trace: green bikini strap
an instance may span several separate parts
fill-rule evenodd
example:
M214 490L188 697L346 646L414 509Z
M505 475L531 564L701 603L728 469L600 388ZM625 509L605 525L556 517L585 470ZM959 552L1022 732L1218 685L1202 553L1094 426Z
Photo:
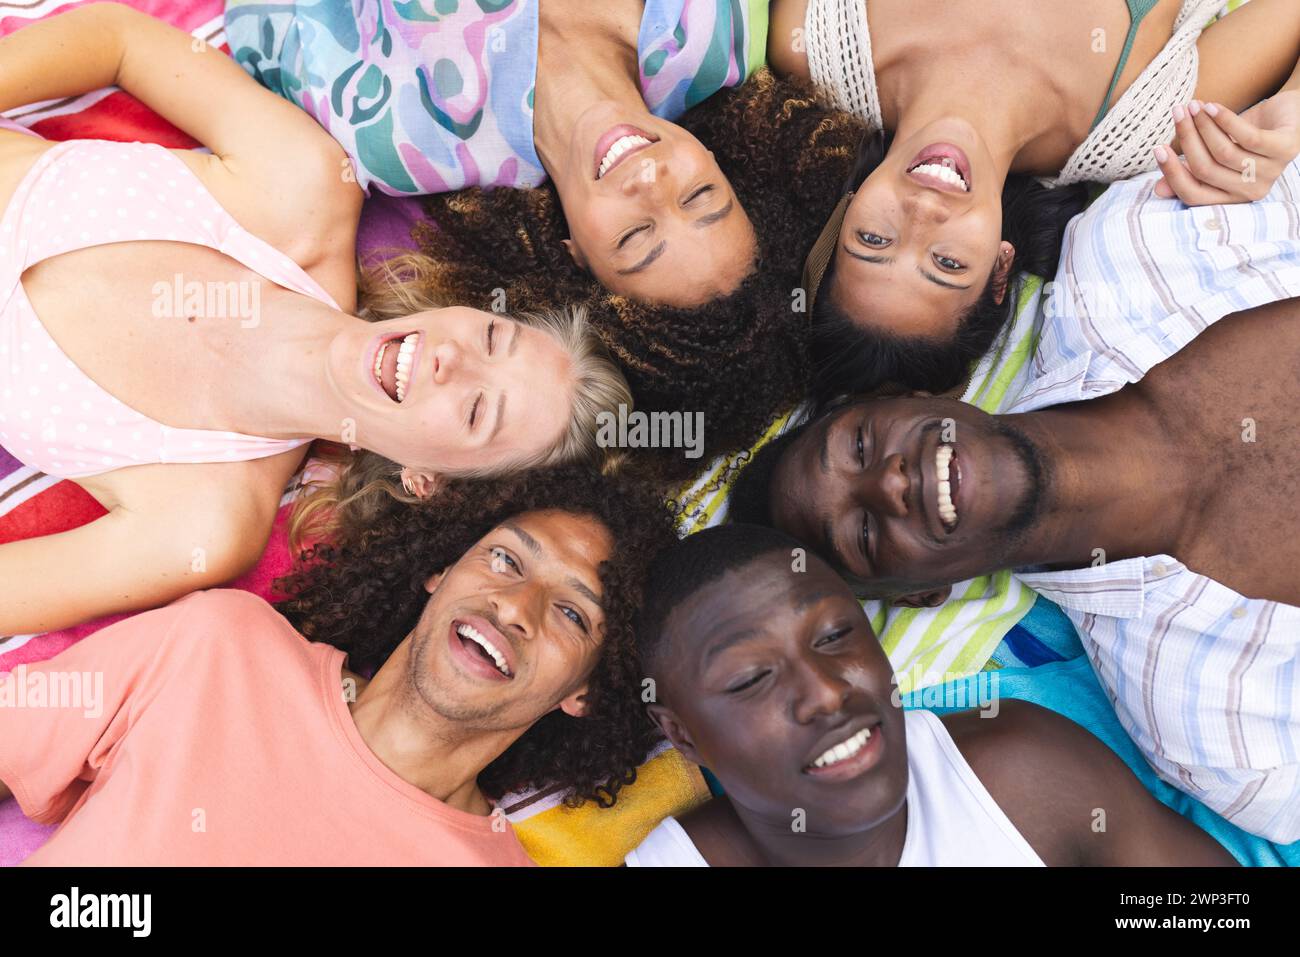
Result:
M1095 129L1108 112L1108 106L1126 65L1142 21L1161 0L1126 0L1131 20L1125 43L1108 89L1103 99L1099 110L1089 130Z

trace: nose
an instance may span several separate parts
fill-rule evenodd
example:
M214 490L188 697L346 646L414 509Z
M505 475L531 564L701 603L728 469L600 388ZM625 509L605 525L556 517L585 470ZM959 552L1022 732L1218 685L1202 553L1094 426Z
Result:
M921 187L916 187L906 191L903 200L904 209L911 219L920 224L942 225L947 222L952 214L948 204L940 193Z
M865 507L880 515L902 518L908 514L907 498L910 487L910 480L907 474L905 459L901 454L894 453L872 464L853 486L856 503Z
M643 196L658 198L663 192L670 179L671 174L667 155L649 156L647 150L641 154L630 157L628 161L634 167L623 181L622 188L624 195L630 197Z
M496 623L503 632L508 632L510 637L526 640L530 639L535 632L533 625L535 607L538 603L533 594L534 590L525 581L502 587L492 594L490 601L495 614Z
M434 369L433 380L438 384L444 384L449 382L460 366L464 358L464 354L457 343L453 340L445 340L437 345L433 351Z
M845 679L831 656L817 655L821 660L802 660L799 665L796 696L793 706L795 720L800 724L807 724L819 717L833 715L842 712L852 691L852 685Z

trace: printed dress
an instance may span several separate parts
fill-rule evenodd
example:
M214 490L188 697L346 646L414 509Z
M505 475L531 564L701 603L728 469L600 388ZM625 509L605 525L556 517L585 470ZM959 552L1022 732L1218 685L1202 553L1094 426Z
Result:
M233 58L264 86L305 109L348 151L361 186L394 195L430 194L477 186L533 187L546 178L532 140L539 4L546 0L307 0L281 3L229 0L226 9L226 31ZM646 0L638 41L641 84L649 110L671 121L721 88L739 85L764 63L767 30L767 0Z

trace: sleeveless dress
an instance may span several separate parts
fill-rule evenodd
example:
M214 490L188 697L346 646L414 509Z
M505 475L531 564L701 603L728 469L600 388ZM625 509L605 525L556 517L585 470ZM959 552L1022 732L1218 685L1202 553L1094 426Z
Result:
M89 378L56 344L35 312L20 281L24 272L38 262L67 252L115 242L166 240L212 247L281 286L339 308L326 291L286 255L244 229L182 161L160 145L72 139L52 147L41 156L20 183L0 221L0 444L26 465L60 478L81 478L140 464L233 462L269 457L307 444L311 439L279 440L224 431L172 428L135 411Z
M352 0L302 0L278 3L226 0L226 33L234 59L264 86L305 109L346 149L361 187L393 195L435 194L474 186L536 187L546 175L533 146L533 104L540 0ZM648 109L671 121L722 88L739 85L765 63L768 0L646 0L638 38L639 80Z

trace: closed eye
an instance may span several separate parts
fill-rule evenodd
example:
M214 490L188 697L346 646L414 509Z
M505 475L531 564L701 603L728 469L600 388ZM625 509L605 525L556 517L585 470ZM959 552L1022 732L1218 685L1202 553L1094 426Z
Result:
M633 237L642 232L651 228L648 223L638 226L626 233L618 242L618 248L621 249L627 245Z
M739 684L726 689L728 694L736 694L756 685L761 680L769 673L764 671Z
M820 638L814 643L814 647L820 647L840 641L853 630L850 626L839 630L829 635L824 636Z
M468 423L470 430L474 429L483 400L483 395L481 392L475 400L470 411Z
M681 205L688 206L694 203L696 199L710 192L715 188L711 185L704 185L691 193Z

